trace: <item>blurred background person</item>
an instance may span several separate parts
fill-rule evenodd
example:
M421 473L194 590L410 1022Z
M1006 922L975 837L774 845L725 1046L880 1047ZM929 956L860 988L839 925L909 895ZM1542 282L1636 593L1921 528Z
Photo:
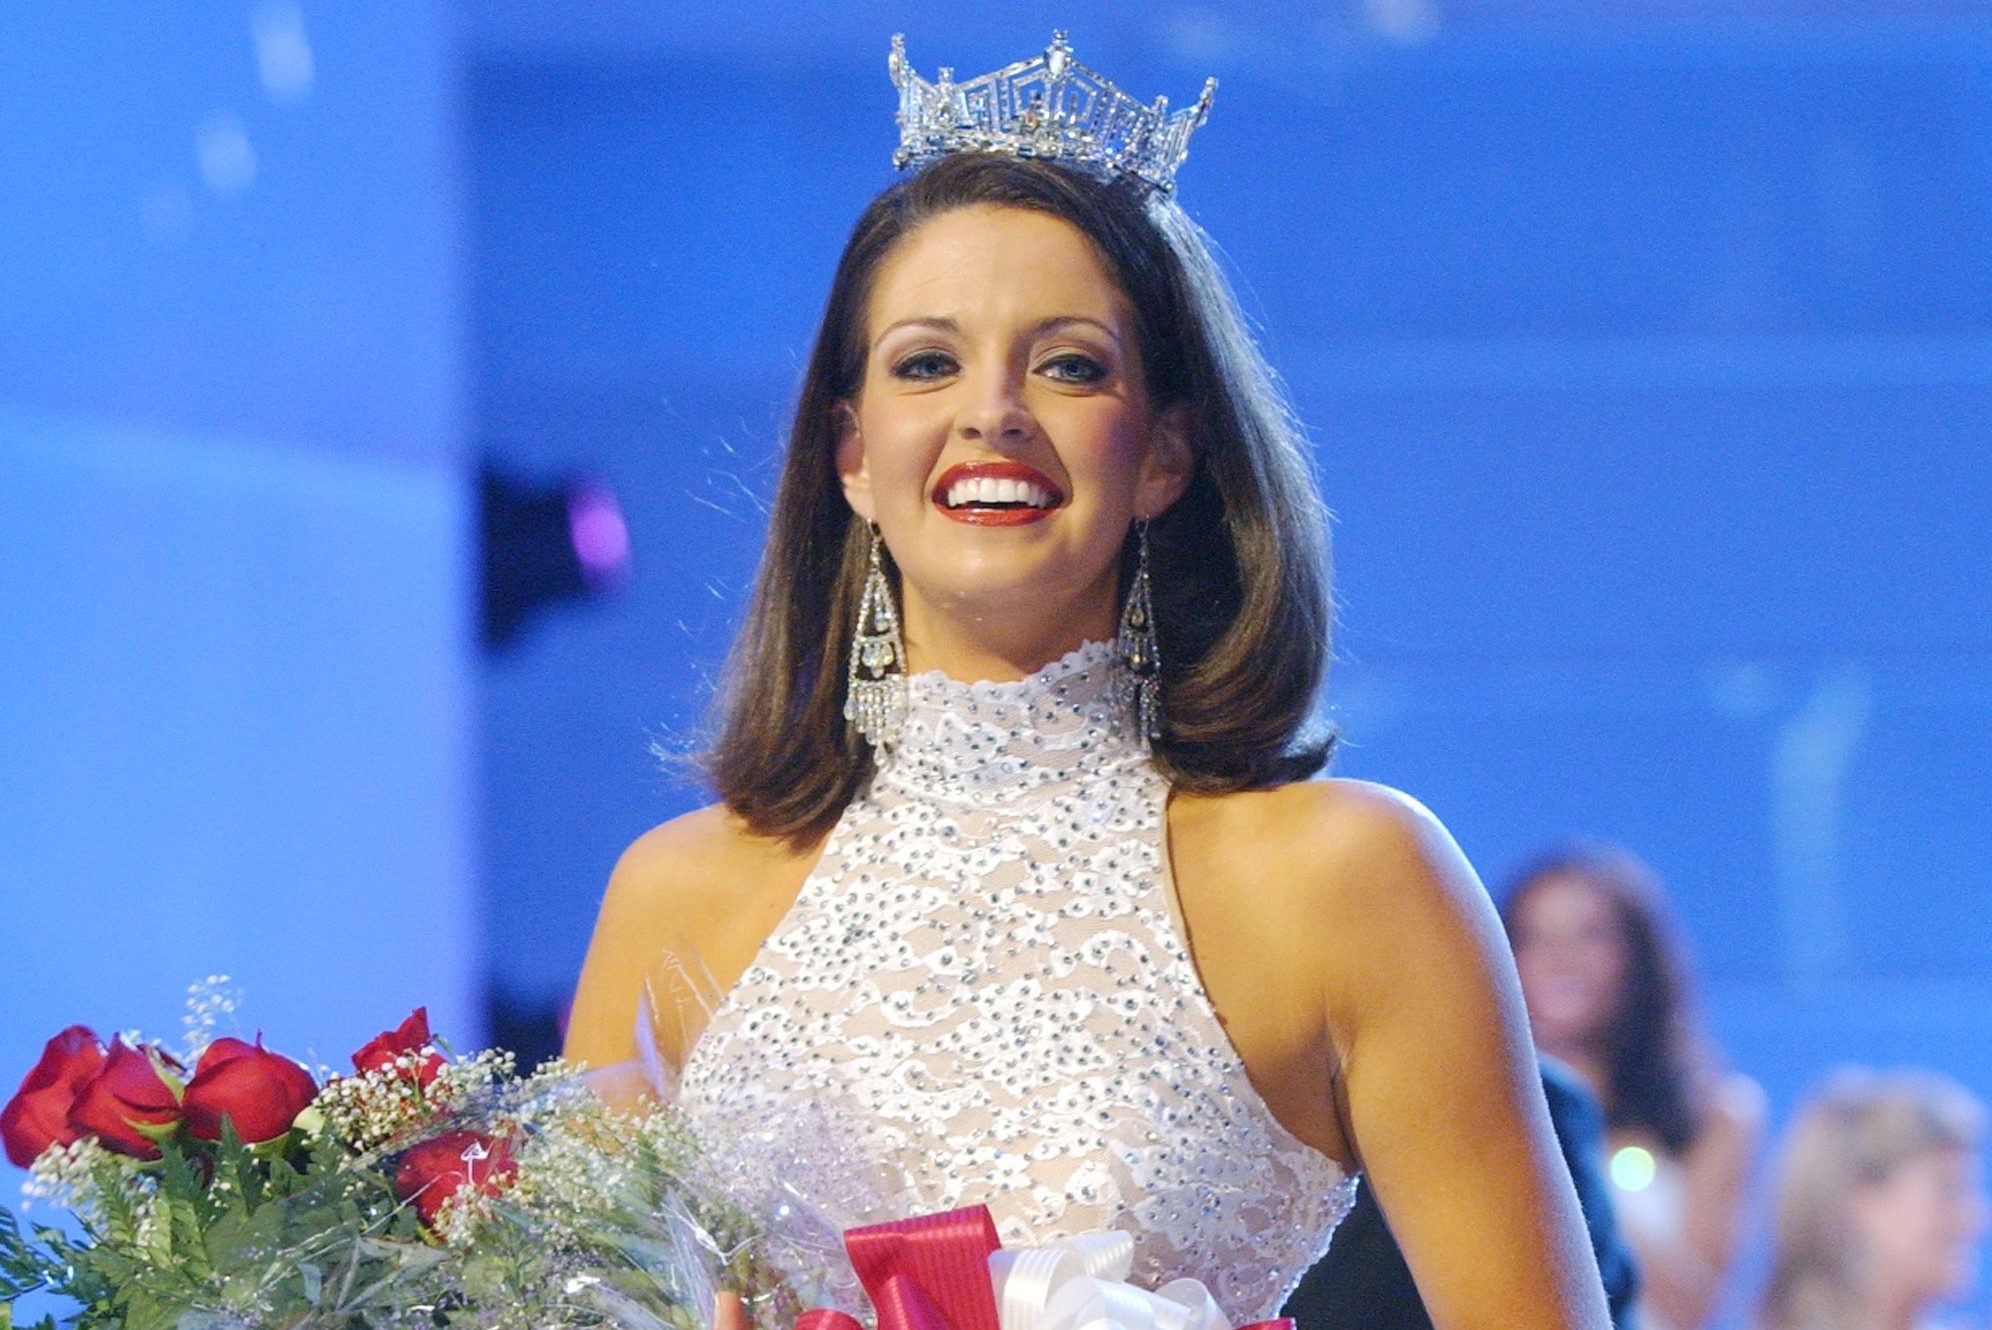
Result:
M1605 1114L1610 1191L1618 1221L1639 1268L1641 1323L1649 1330L1697 1330L1708 1323L1736 1252L1748 1179L1764 1117L1763 1094L1749 1078L1723 1072L1693 1016L1685 965L1667 917L1658 880L1642 862L1623 850L1579 845L1549 854L1523 873L1507 897L1503 915L1518 965L1537 1048L1569 1064L1596 1097Z
M1840 1073L1798 1112L1776 1169L1773 1265L1759 1315L1763 1330L1910 1330L1942 1324L1928 1318L1933 1306L1968 1295L1976 1276L1976 1245L1984 1227L1985 1203L1979 1174L1984 1112L1977 1100L1957 1084L1928 1072L1877 1073L1852 1068Z

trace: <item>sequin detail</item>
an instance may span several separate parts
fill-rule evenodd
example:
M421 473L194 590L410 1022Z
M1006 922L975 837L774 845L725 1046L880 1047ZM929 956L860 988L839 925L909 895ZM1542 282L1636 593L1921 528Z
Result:
M1128 724L1117 724L1109 648L1091 642L1022 682L962 684L933 673L911 677L905 726L868 790L848 807L792 908L711 1019L681 1079L681 1103L701 1133L777 1159L808 1160L811 1134L847 1135L904 1178L903 1204L929 1210L986 1202L1008 1243L1118 1226L1136 1238L1136 1282L1197 1277L1236 1321L1271 1316L1346 1212L1356 1187L1337 1165L1281 1128L1254 1089L1204 993L1169 904L1163 817L1168 788Z

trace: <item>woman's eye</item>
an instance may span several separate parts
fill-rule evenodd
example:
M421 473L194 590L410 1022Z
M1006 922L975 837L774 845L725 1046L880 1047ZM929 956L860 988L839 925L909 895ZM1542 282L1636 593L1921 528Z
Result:
M957 366L953 357L942 351L929 350L914 353L894 363L892 373L897 377L913 380L923 380L940 378L954 372Z
M1093 357L1076 353L1068 353L1053 357L1040 366L1040 372L1060 381L1079 384L1088 384L1098 382L1107 376L1108 371L1105 365Z

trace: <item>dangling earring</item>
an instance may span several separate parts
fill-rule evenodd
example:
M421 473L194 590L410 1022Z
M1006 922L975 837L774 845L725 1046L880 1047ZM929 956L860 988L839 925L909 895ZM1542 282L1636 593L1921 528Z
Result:
M882 544L877 526L871 524L868 563L851 649L844 716L875 749L895 745L904 718L906 699L904 682L905 650L891 590L882 568L880 552Z
M1136 522L1137 562L1124 603L1116 640L1116 650L1124 712L1133 714L1139 737L1149 742L1162 738L1160 680L1161 658L1155 630L1150 581L1149 519L1141 518Z

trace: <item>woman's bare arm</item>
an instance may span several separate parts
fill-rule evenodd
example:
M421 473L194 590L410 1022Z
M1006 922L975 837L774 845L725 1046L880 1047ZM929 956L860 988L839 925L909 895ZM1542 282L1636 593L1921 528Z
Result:
M1681 1229L1660 1237L1644 1232L1629 1234L1639 1260L1643 1302L1670 1325L1696 1328L1707 1321L1721 1292L1739 1240L1747 1186L1758 1145L1765 1108L1761 1090L1746 1077L1730 1076L1717 1088L1700 1132L1680 1160L1686 1197Z
M1297 835L1317 850L1325 1012L1339 1061L1338 1089L1357 1152L1439 1330L1604 1330L1610 1322L1582 1216L1551 1131L1513 964L1493 908L1457 846L1439 823L1413 800L1380 787L1333 781L1316 799L1324 804Z

